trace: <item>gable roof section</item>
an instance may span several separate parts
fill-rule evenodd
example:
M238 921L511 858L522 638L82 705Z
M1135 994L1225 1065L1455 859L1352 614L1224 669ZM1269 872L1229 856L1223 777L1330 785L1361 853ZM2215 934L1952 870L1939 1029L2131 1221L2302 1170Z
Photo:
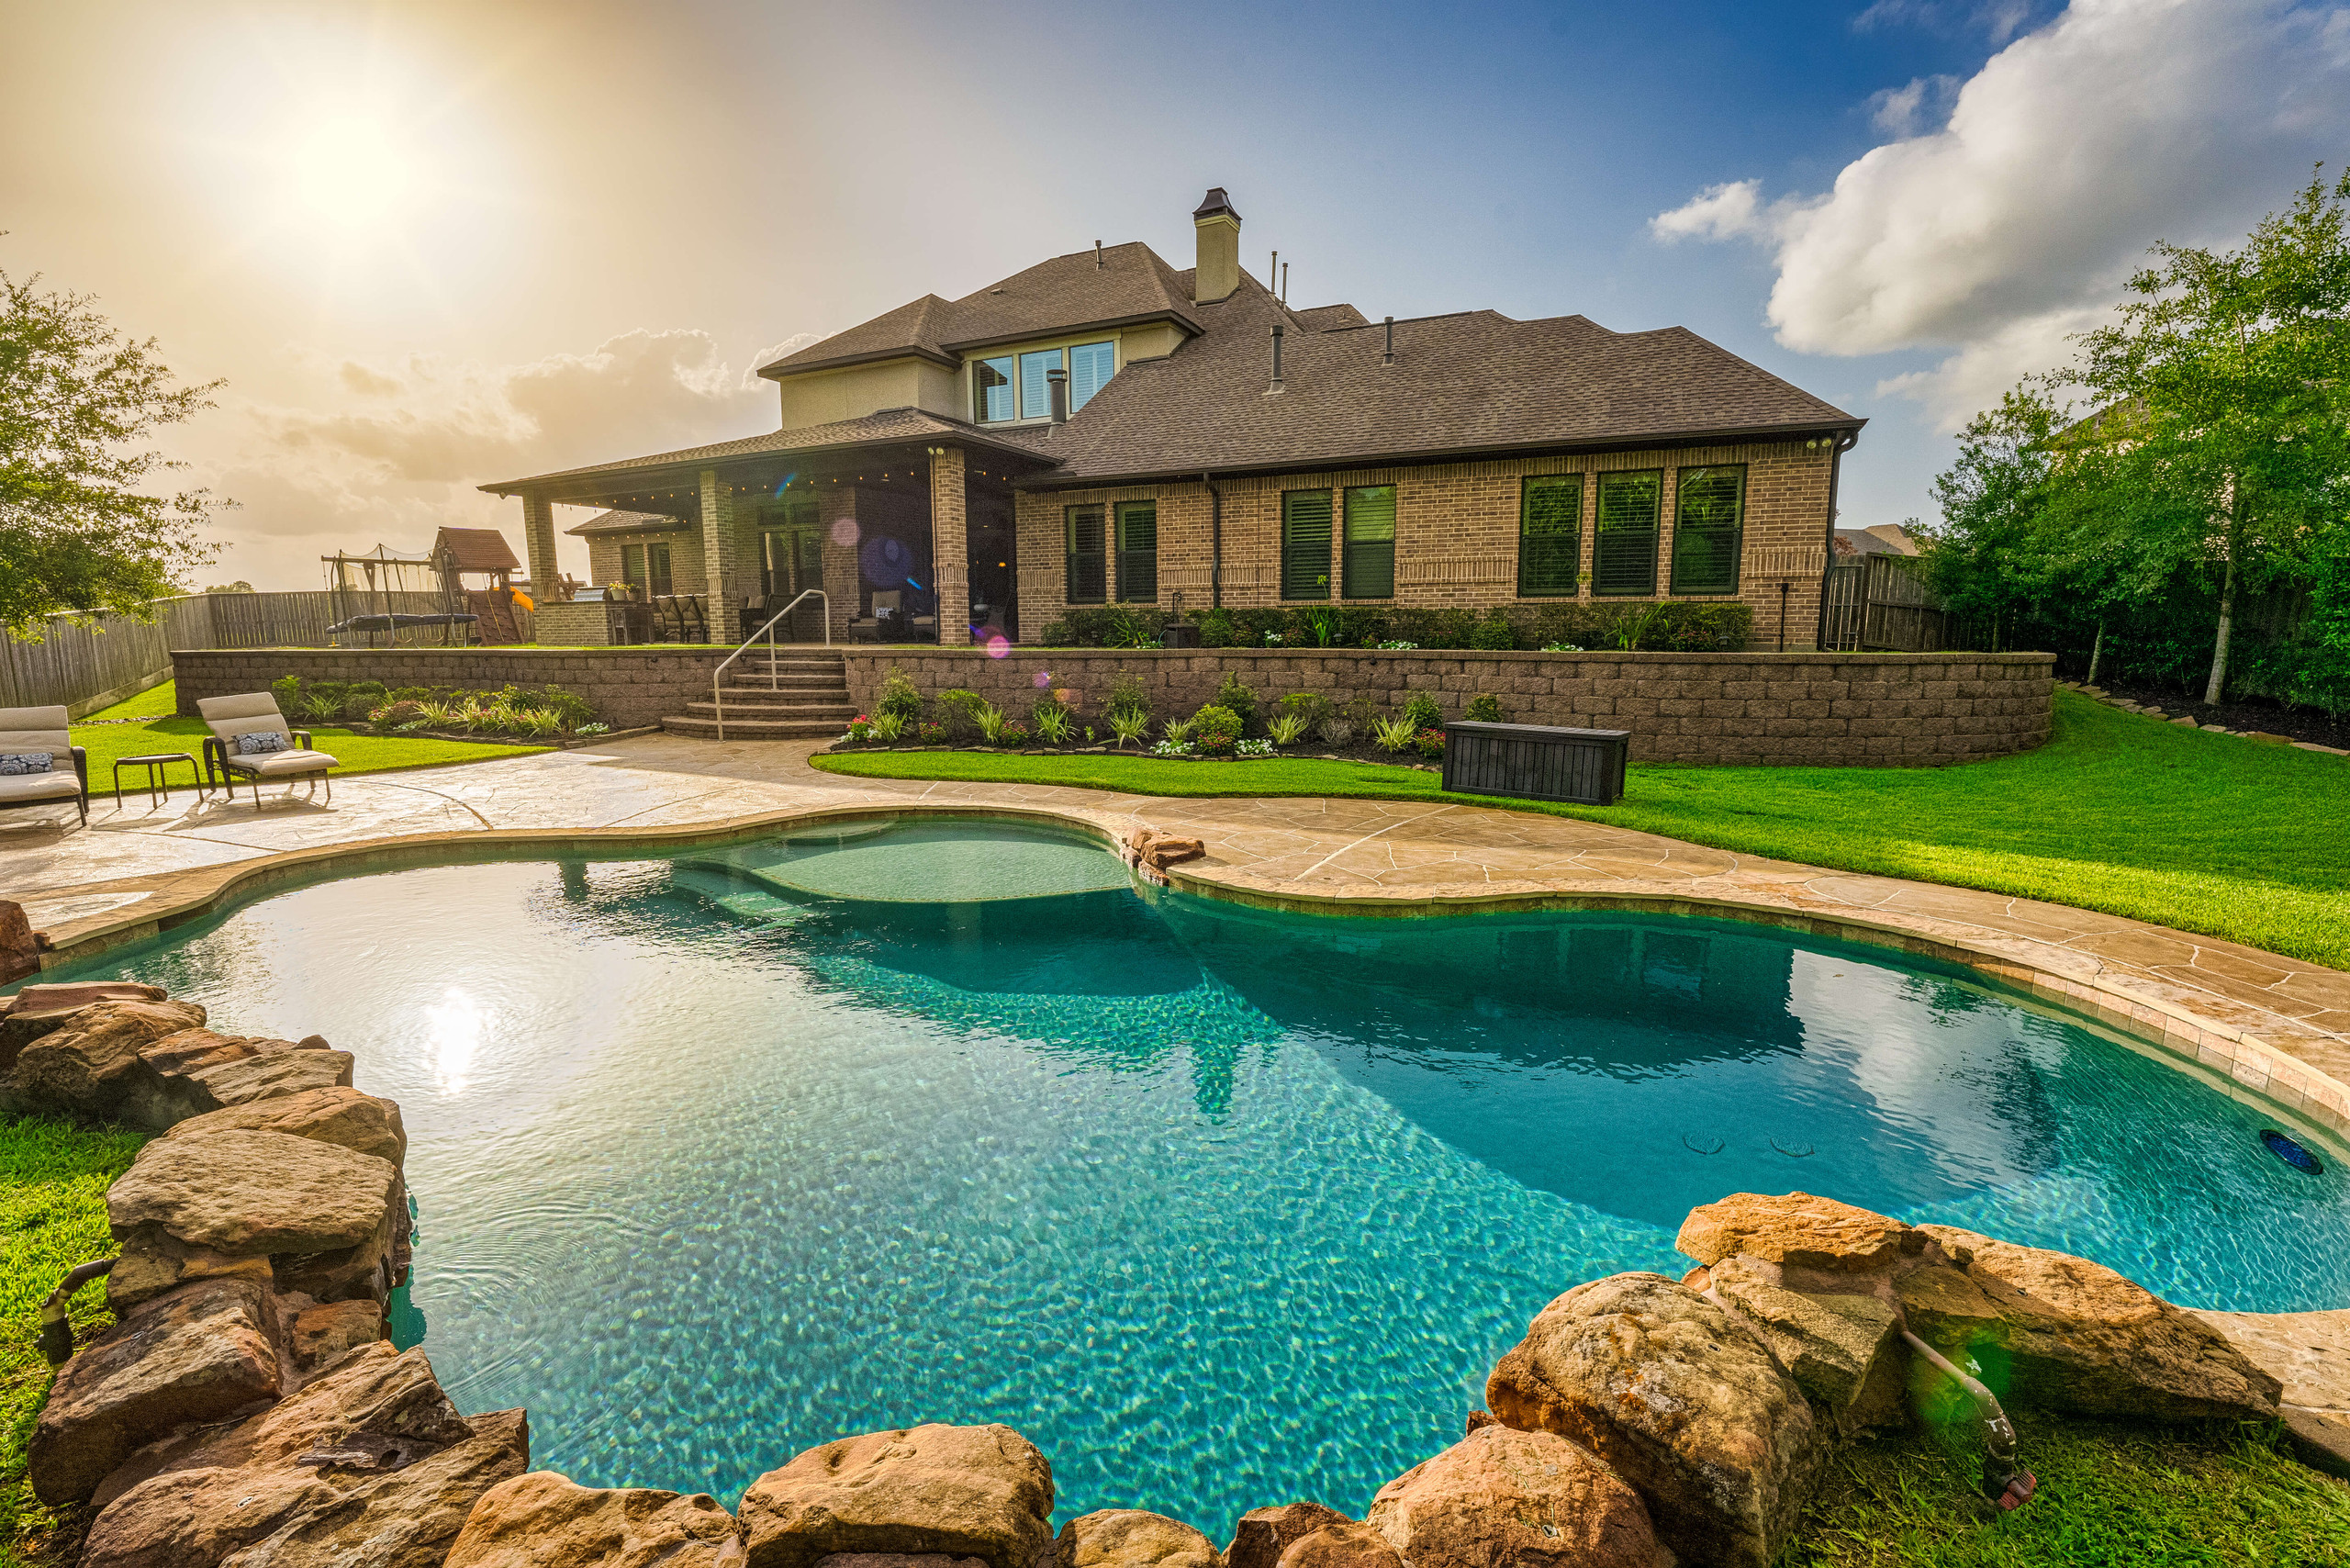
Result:
M1618 334L1579 316L1516 322L1489 310L1395 322L1396 364L1383 366L1382 323L1313 330L1334 308L1292 312L1244 273L1240 288L1225 301L1196 308L1208 331L1167 358L1127 366L1035 450L1059 460L1059 469L1026 480L1031 485L1315 466L1459 454L1745 439L1859 426L1864 422L1681 328ZM1284 323L1284 392L1270 395L1270 328Z
M436 537L436 553L445 552L453 568L461 572L490 572L516 570L520 565L500 531L492 529L442 527Z
M943 439L1031 456L1035 450L1024 443L1004 441L977 426L912 408L898 408L829 424L771 432L728 442L481 485L480 490L506 496L529 487L638 475L645 471L695 467L726 460L771 454L852 450L909 442Z
M929 295L761 367L758 375L771 379L888 358L917 356L948 366L960 365L959 353L965 349L1073 331L1167 319L1193 335L1203 330L1191 301L1189 274L1177 272L1140 241L1104 248L1098 266L1092 250L1055 257L955 301Z
M572 537L653 531L684 531L693 526L688 521L666 514L615 510L607 510L564 532Z

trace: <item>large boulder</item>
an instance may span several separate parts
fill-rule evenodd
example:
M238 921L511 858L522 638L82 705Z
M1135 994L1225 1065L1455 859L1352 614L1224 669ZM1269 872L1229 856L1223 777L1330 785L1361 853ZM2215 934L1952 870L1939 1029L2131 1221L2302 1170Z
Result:
M1701 1264L1711 1265L1734 1255L1743 1255L1797 1271L1815 1270L1834 1273L1886 1272L1927 1252L1927 1237L1905 1223L1830 1199L1796 1192L1783 1196L1740 1193L1691 1210L1675 1239L1677 1249Z
M2350 1309L2278 1314L2200 1312L2195 1315L2221 1333L2256 1367L2280 1381L2279 1414L2296 1454L2304 1463L2335 1476L2350 1478Z
M18 1054L26 1045L67 1025L81 1010L111 1001L165 1001L167 994L163 988L134 982L105 981L25 985L10 998L0 999L0 1081L14 1067ZM6 925L10 904L0 902L0 925Z
M1534 1319L1524 1340L1504 1356L1488 1381L1486 1405L1508 1427L1557 1433L1593 1451L1645 1496L1658 1539L1685 1560L1731 1568L1767 1568L1790 1533L1816 1480L1820 1456L1811 1410L1797 1384L1730 1313L1662 1275L1627 1272L1578 1286L1552 1302Z
M263 1287L251 1282L212 1281L193 1284L143 1304L69 1360L59 1372L35 1427L28 1456L28 1475L37 1497L52 1507L88 1497L133 1451L186 1424L217 1422L280 1392L281 1370L274 1318Z
M744 1551L734 1520L711 1496L639 1488L588 1488L554 1472L534 1472L502 1482L481 1496L450 1551L445 1568L737 1568Z
M105 1002L79 1011L57 1027L25 1044L0 1085L0 1109L118 1119L133 1088L151 1081L152 1073L139 1053L142 1046L203 1025L207 1012L196 1003L163 1000Z
M297 1372L312 1374L332 1365L352 1350L372 1344L383 1338L384 1309L375 1300L365 1298L319 1305L303 1305L308 1298L297 1294L280 1300L280 1308L287 1350Z
M399 1165L404 1163L407 1140L397 1103L344 1086L329 1086L310 1089L210 1112L173 1125L164 1137L182 1137L228 1130L248 1130L281 1133L341 1147Z
M520 1410L464 1418L440 1388L422 1351L397 1354L381 1341L364 1347L299 1391L240 1421L189 1431L149 1446L106 1479L93 1500L101 1507L84 1549L83 1568L304 1568L356 1563L438 1568L476 1502L495 1484L527 1470L527 1426Z
M207 1029L193 1029L145 1045L139 1053L148 1075L132 1084L118 1113L126 1120L160 1131L185 1120L233 1106L307 1091L351 1084L353 1063L351 1054L281 1039L222 1036Z
M1040 1560L1039 1568L1223 1568L1213 1542L1197 1529L1162 1515L1136 1509L1106 1509L1076 1518L1062 1528L1047 1559Z
M1365 1519L1415 1568L1667 1568L1673 1558L1659 1542L1639 1495L1589 1451L1560 1435L1491 1425L1480 1428L1454 1446L1388 1484L1377 1495Z
M1320 1503L1302 1502L1254 1509L1243 1515L1225 1552L1227 1568L1275 1568L1286 1550L1300 1540L1333 1527L1354 1523L1347 1516Z
M209 1267L218 1260L269 1259L279 1287L327 1301L386 1291L393 1240L407 1218L397 1169L388 1161L345 1148L278 1132L232 1128L153 1140L107 1193L110 1226L123 1244L122 1279L109 1281L109 1299L120 1306L184 1278L186 1256Z
M1853 1413L1861 1425L1895 1419L1901 1412L1901 1356L1893 1350L1898 1316L1887 1302L1863 1292L1807 1293L1786 1288L1781 1266L1738 1254L1697 1271L1684 1282L1721 1302L1755 1327L1808 1398L1833 1414Z
M2277 1418L2281 1384L2252 1363L2210 1322L2169 1304L2109 1268L2068 1254L2019 1246L1952 1226L1919 1226L1954 1261L1953 1267L1916 1269L1893 1285L1911 1330L1956 1361L1970 1356L1982 1367L1981 1380L2005 1399L2081 1414L2166 1420Z
M1278 1561L1277 1568L1406 1568L1403 1559L1382 1535L1366 1524L1342 1520L1301 1538L1286 1548Z
M819 1559L834 1553L939 1553L979 1558L991 1568L1029 1568L1052 1540L1053 1484L1049 1465L1035 1446L1007 1426L929 1425L847 1438L807 1450L753 1484L738 1506L750 1568L811 1568Z

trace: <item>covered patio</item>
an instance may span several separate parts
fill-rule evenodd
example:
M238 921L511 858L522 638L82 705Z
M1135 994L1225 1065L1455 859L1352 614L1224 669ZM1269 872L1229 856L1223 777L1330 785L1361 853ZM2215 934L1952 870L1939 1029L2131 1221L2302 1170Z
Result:
M741 643L797 600L801 608L774 629L779 641L934 641L952 644L1019 635L1012 481L1049 465L1024 442L913 409L895 409L841 422L480 487L489 494L520 498L532 583L561 583L554 561L556 505L604 508L598 520L569 531L588 537L593 582L635 584L642 598L700 596L692 625L722 646ZM621 618L600 600L538 604L538 641L547 644L613 642Z

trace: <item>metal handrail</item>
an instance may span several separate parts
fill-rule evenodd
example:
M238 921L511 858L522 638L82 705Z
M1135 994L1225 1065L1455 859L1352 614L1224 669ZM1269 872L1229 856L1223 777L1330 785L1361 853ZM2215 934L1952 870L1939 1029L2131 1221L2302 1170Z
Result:
M723 716L720 676L763 635L767 634L769 657L770 691L779 689L775 668L775 642L772 634L774 626L805 599L813 597L824 602L824 646L831 647L828 596L822 589L812 588L803 591L773 616L757 631L753 633L712 671L713 701L718 740L723 741Z

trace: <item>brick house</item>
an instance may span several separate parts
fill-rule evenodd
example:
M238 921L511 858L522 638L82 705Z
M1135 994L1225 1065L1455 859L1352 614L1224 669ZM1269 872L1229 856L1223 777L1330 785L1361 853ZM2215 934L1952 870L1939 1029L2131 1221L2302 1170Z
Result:
M1748 602L1759 644L1815 646L1841 461L1864 423L1679 327L1619 334L1579 316L1516 322L1490 310L1373 323L1348 304L1294 309L1239 265L1240 217L1219 188L1195 210L1196 265L1179 272L1140 242L1060 255L956 301L927 296L761 368L778 388L781 420L772 434L483 486L523 501L532 580L553 581L554 504L604 509L571 532L588 539L593 579L709 596L712 639L735 641L806 588L823 589L836 641L883 600L965 637L1030 640L1070 606L1250 607L1362 602L1430 608L1710 599ZM810 600L796 634L822 634Z

